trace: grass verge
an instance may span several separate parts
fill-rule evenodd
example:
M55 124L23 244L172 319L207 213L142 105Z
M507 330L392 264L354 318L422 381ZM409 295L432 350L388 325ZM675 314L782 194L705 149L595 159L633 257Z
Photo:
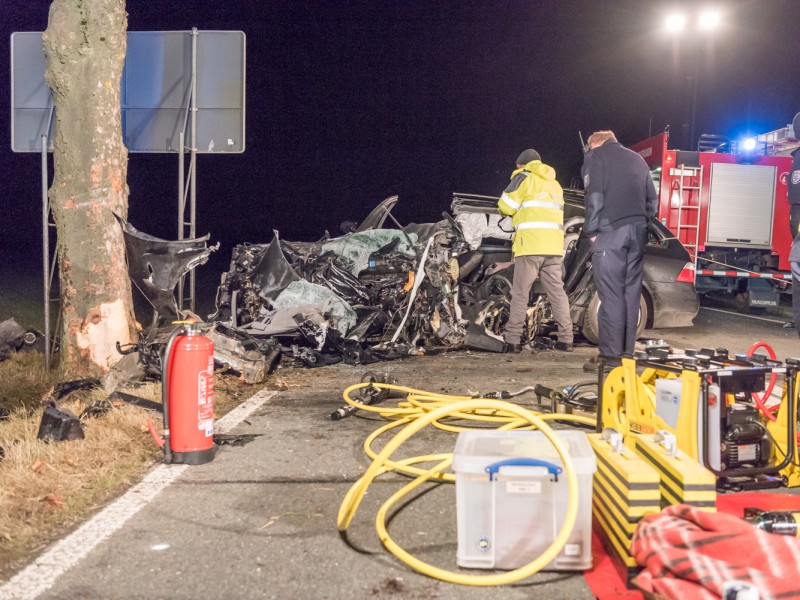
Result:
M18 353L0 364L0 494L0 584L6 580L47 546L99 510L134 484L163 456L153 441L146 426L148 416L153 420L158 431L162 430L161 415L127 404L112 405L109 410L99 415L82 419L85 440L46 442L36 439L46 400L56 380L44 371L42 355L37 353ZM254 391L234 377L216 374L215 413L219 418L249 396ZM84 409L107 398L102 390L74 392L58 405L79 416ZM149 383L130 392L160 403L160 383Z

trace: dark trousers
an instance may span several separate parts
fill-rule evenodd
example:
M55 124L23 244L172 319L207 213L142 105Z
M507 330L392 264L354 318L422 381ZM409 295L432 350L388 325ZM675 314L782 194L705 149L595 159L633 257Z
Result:
M597 234L592 250L592 266L594 281L600 300L598 315L599 353L604 356L618 357L625 353L633 353L635 344L643 273L643 254L646 241L646 224L643 222L624 225L610 232L602 232Z
M514 257L514 270L509 317L504 330L504 340L510 344L520 344L524 330L531 288L538 277L550 303L552 314L558 325L558 340L567 344L573 344L573 327L570 317L569 301L563 286L563 256L554 256L531 255Z
M798 227L800 227L800 204L789 204L790 212L790 226L792 239L798 236Z

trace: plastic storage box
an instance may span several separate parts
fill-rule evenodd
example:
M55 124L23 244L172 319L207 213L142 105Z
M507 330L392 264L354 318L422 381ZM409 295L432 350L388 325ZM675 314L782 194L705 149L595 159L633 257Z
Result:
M456 475L457 521L458 544L457 563L461 567L491 569L515 569L527 564L544 552L553 542L565 518L569 489L564 472L556 478L551 472L564 467L555 448L540 431L514 431L474 430L460 433L456 443L452 468ZM592 567L591 542L592 479L596 468L595 455L584 432L572 430L558 430L557 435L567 448L577 475L579 502L576 524L565 546L553 561L545 568L549 570L586 570ZM510 459L528 459L512 461L521 464L502 466L496 464ZM550 463L552 467L534 465L536 461Z

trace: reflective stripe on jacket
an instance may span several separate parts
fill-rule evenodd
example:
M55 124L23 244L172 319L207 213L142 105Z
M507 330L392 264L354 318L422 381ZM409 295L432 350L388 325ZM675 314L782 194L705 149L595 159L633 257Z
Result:
M514 256L537 255L563 256L564 250L563 213L564 209L563 190L556 180L553 168L539 161L533 161L512 173L511 182L498 201L498 211L505 216L511 216L515 234L512 248Z

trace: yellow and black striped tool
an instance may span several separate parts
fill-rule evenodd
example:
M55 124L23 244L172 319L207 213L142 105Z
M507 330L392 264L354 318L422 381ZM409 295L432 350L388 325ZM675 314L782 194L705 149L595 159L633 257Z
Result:
M636 453L657 472L660 480L661 508L675 504L687 504L711 512L716 512L716 475L678 448L676 437L671 433L663 430L652 434L642 434L633 436Z
M601 433L588 434L588 438L597 458L597 468L593 480L592 510L594 528L603 542L620 576L627 581L640 570L630 552L633 534L643 516L660 512L661 506L660 480L657 472L640 457L624 444L621 433L608 427Z

